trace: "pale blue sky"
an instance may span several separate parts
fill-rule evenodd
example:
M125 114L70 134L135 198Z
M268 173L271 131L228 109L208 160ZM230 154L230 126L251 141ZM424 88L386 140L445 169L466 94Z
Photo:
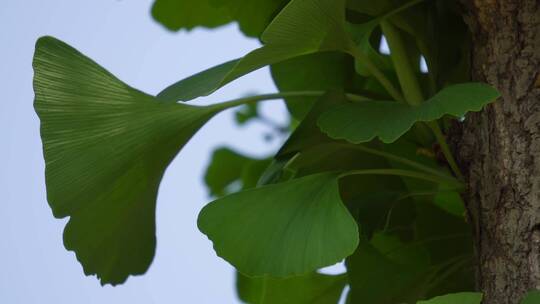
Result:
M158 246L154 262L146 275L129 279L126 284L118 287L101 287L95 277L85 277L73 253L66 251L62 244L62 231L66 220L54 219L46 201L44 182L44 167L39 136L39 123L32 107L33 98L31 62L36 39L43 35L51 35L63 40L95 60L128 84L153 95L171 83L203 69L240 56L258 46L258 42L242 36L234 24L213 31L199 30L171 34L151 19L149 12L152 0L125 1L109 0L26 0L22 1L5 1L0 8L0 85L2 96L0 103L0 196L3 200L0 204L0 303L59 303L237 303L234 287L233 269L224 261L216 257L209 241L196 229L196 217L200 208L209 200L202 182L202 173L212 149L225 144L255 155L265 155L278 148L279 142L265 143L261 135L265 127L254 123L243 129L235 128L230 110L216 117L198 133L169 168L161 185L158 201L157 218ZM205 99L210 103L237 97L249 92L271 92L276 91L266 69L245 77ZM264 104L264 111L278 121L286 120L284 108L279 102Z

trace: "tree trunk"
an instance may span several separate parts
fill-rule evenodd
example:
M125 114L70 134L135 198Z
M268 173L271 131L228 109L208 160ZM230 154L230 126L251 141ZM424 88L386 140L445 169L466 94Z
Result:
M468 116L461 127L462 131L457 142L457 156L468 181L468 192L465 196L469 217L473 224L478 262L477 275L477 286L484 294L484 304L516 304L528 290L540 289L540 0L463 0L465 9L464 17L472 33L473 49L471 56L473 80L490 83L499 90L503 97L482 111Z

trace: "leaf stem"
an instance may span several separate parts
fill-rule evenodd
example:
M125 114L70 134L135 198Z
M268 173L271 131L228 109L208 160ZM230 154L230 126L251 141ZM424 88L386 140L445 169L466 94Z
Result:
M410 170L396 169L364 169L360 170L354 170L345 172L339 175L340 178L351 175L392 175L397 176L408 177L430 181L439 184L452 184L458 189L462 189L463 187L462 183L458 181L453 178L443 177L439 175L428 174L420 172Z
M460 234L450 234L442 236L436 237L432 237L415 241L407 243L383 253L383 254L388 256L389 255L404 249L413 247L417 246L421 246L427 243L441 241L450 239L454 239L465 238L470 237L470 234L466 233L462 233Z
M393 61L400 84L404 93L406 102L412 106L419 106L424 100L423 94L409 57L405 49L404 44L397 29L394 26L387 22L383 21L381 24L381 28L388 42L391 52L391 57ZM427 122L427 126L431 129L451 169L458 179L463 180L463 176L451 152L444 136L437 122L432 120L431 122Z
M393 10L392 10L383 16L383 20L392 16L393 15L405 10L420 3L426 1L424 0L413 0Z
M265 275L262 279L262 286L260 296L260 303L263 304L266 302L266 294L268 282L268 277L266 276Z
M402 94L392 83L384 74L369 58L358 46L352 45L349 51L352 56L358 60L363 62L369 71L381 84L385 88L392 98L399 102L405 102L405 99ZM422 2L426 0L413 0L391 11L380 17L380 22L384 22L388 18L398 13Z
M448 145L445 137L436 121L431 121L426 123L433 132L440 146L441 150L447 161L451 169L459 180L465 180L458 165Z
M428 291L434 288L438 285L445 281L450 276L461 269L469 264L473 258L469 255L466 254L459 256L455 259L450 260L450 263L445 263L439 266L433 274L431 282L428 285ZM439 270L443 269L447 266L449 267L441 273Z
M350 51L351 55L361 62L363 62L369 71L379 82L383 86L393 99L400 102L405 102L403 95L401 93L384 74L375 64L373 64L366 54L356 46L353 46Z
M399 33L395 28L395 27L388 22L382 20L381 24L381 28L388 43L391 52L391 56L398 78L400 84L402 88L405 100L409 105L416 106L420 105L424 99L420 86L416 78L411 62Z
M381 156L390 160L393 160L423 171L435 175L440 176L444 178L453 178L445 174L438 170L429 167L420 163L414 161L407 158L401 157L397 155L375 149L369 148L362 145L351 145L343 144L343 146L347 148L351 148L375 155Z
M325 94L325 91L293 91L289 92L284 92L265 94L244 97L235 99L212 105L211 106L222 110L225 109L245 104L255 102L266 100L272 100L285 98L290 97L319 97ZM369 98L362 96L354 94L348 93L344 93L345 97L349 100L355 102L371 100Z

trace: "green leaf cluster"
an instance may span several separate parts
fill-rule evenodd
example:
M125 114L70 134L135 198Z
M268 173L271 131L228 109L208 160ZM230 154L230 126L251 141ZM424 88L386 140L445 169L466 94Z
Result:
M200 211L197 226L212 242L216 253L238 270L237 290L241 299L248 303L337 303L348 285L347 303L480 303L481 295L473 293L473 255L470 229L459 193L463 188L462 177L445 140L448 123L458 123L468 112L480 110L498 97L497 91L483 84L468 82L462 32L445 40L438 36L463 26L450 1L277 0L223 1L156 0L152 11L157 20L173 30L198 26L215 27L235 20L247 35L260 37L264 45L241 58L232 60L172 84L154 97L128 86L87 57L54 37L39 38L33 62L34 72L35 109L41 122L48 202L56 218L70 217L63 236L66 248L75 252L87 275L96 274L103 284L121 284L131 275L144 274L150 265L155 251L155 206L159 183L169 163L195 133L216 114L225 109L242 106L235 116L239 124L260 118L256 101L284 98L293 119L294 130L276 154L266 158L254 158L225 147L215 150L204 178L213 200ZM239 77L269 65L279 92L245 97L201 107L185 102L210 94ZM347 274L323 275L317 270L344 260ZM378 44L384 36L389 42L391 55L380 53ZM427 61L428 73L418 69L421 56Z

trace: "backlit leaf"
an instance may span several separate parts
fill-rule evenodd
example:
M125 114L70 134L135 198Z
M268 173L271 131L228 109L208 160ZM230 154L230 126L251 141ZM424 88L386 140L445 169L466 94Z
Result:
M358 229L354 220L340 200L336 173L323 173L235 193L212 202L203 208L199 216L198 223L199 228L213 243L217 254L232 264L242 273L249 276L262 276L266 275L279 278L306 274L319 268L334 264L352 253L358 244Z
M147 270L153 258L155 247L155 209L157 190L165 169L177 153L197 130L217 112L221 110L221 106L197 107L183 104L163 103L153 97L127 86L94 62L66 44L51 37L45 37L38 40L33 63L34 72L35 109L41 121L41 133L46 169L47 198L55 217L71 217L64 231L64 243L66 248L75 252L87 275L96 274L103 284L107 283L116 284L124 282L130 274L142 274Z

